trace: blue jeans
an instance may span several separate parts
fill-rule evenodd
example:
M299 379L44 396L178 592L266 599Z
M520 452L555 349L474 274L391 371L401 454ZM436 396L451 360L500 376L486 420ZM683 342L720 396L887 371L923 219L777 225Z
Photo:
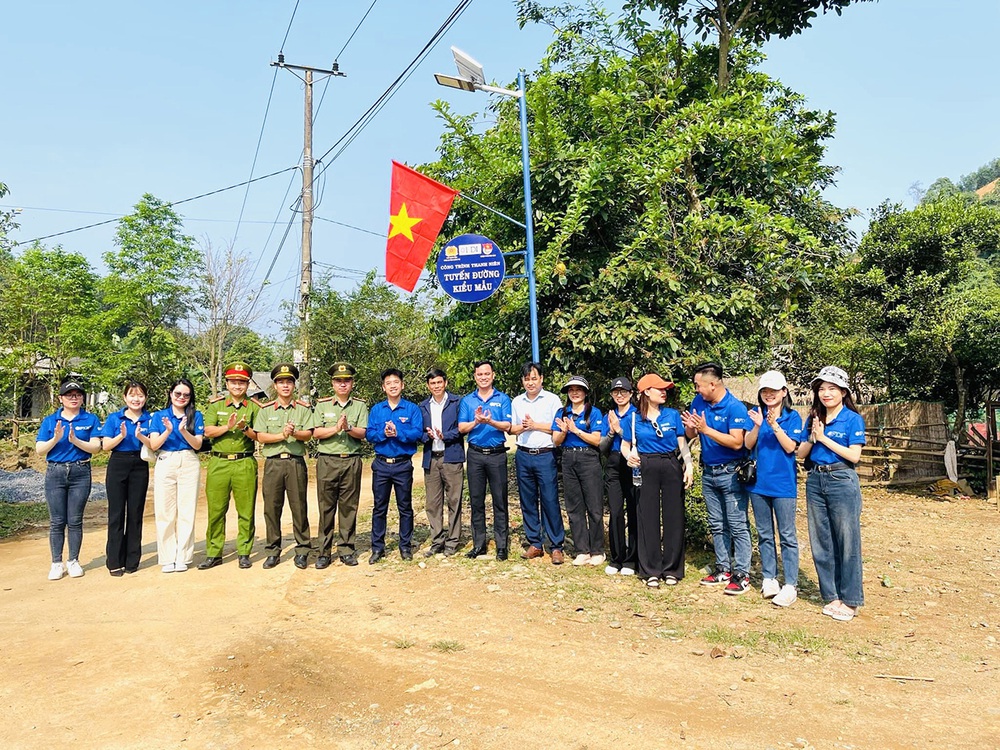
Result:
M371 551L384 551L390 493L395 489L396 503L399 515L399 550L403 552L410 551L414 526L414 516L412 504L413 465L405 455L401 461L390 464L376 457L372 464L372 483L374 502L371 537Z
M795 524L796 498L779 498L750 493L750 501L752 505L758 535L759 547L763 578L777 579L777 552L775 542L775 520L780 538L781 554L785 584L796 587L799 569L799 552Z
M552 549L562 550L566 538L558 499L557 473L555 456L552 452L533 455L519 449L515 456L516 475L522 512L524 533L529 544L542 550L543 544L541 535L543 527Z
M806 494L810 543L822 598L826 603L838 599L853 608L864 605L862 570L860 516L862 505L859 478L853 469L841 469L830 472L809 471L806 485Z
M89 462L74 462L72 463L49 463L47 469L44 482L45 492L50 518L50 526L49 537L52 562L61 562L64 543L68 531L69 560L78 560L82 544L84 510L91 491L91 467Z
M717 568L734 572L750 573L751 543L748 519L748 498L744 486L737 480L734 463L703 467L702 488L707 510L709 530L712 534ZM731 549L733 554L731 563L730 553Z

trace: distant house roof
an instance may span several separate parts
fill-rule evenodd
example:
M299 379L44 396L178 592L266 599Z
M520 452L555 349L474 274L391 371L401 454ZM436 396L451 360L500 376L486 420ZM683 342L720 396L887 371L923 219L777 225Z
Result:
M1000 183L1000 178L998 178L976 190L977 196L981 198L995 191Z

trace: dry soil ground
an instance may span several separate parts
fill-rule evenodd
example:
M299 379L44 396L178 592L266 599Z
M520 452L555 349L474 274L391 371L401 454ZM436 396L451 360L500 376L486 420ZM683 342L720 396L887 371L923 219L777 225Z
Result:
M700 587L694 559L681 585L649 592L634 579L606 576L601 569L552 566L549 561L433 559L402 563L394 549L382 564L298 571L287 554L276 570L262 570L259 539L251 571L238 570L230 541L221 568L165 575L156 566L151 510L147 513L144 562L138 574L113 579L104 568L104 503L91 503L84 541L85 578L49 582L46 530L41 528L0 543L0 621L4 630L0 664L0 748L436 748L449 747L672 748L991 748L1000 746L1000 578L1000 517L995 504L979 499L942 502L929 496L866 490L863 522L867 606L852 624L837 623L819 613L803 512L799 516L803 553L802 599L784 611L761 600L758 589L738 599ZM367 477L360 527L366 549L371 499Z

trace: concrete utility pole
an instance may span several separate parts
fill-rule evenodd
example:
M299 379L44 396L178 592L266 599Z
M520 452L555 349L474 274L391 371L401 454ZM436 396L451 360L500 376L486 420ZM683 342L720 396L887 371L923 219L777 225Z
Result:
M346 77L340 70L336 60L330 70L284 63L284 54L279 53L277 62L270 62L271 66L289 70L303 81L305 88L303 163L302 170L303 185L301 194L302 214L301 266L300 281L300 297L298 316L300 321L303 359L299 384L300 393L307 396L311 395L310 346L307 324L309 320L309 307L312 284L312 236L313 214L313 162L312 151L313 129L313 73L319 73L327 76ZM302 71L305 75L300 77L296 71Z

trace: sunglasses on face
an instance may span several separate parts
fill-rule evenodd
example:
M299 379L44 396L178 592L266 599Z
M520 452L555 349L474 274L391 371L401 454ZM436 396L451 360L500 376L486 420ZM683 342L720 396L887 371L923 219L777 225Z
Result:
M183 392L173 391L171 395L176 398L180 400L186 400L191 398L191 394L188 392Z

